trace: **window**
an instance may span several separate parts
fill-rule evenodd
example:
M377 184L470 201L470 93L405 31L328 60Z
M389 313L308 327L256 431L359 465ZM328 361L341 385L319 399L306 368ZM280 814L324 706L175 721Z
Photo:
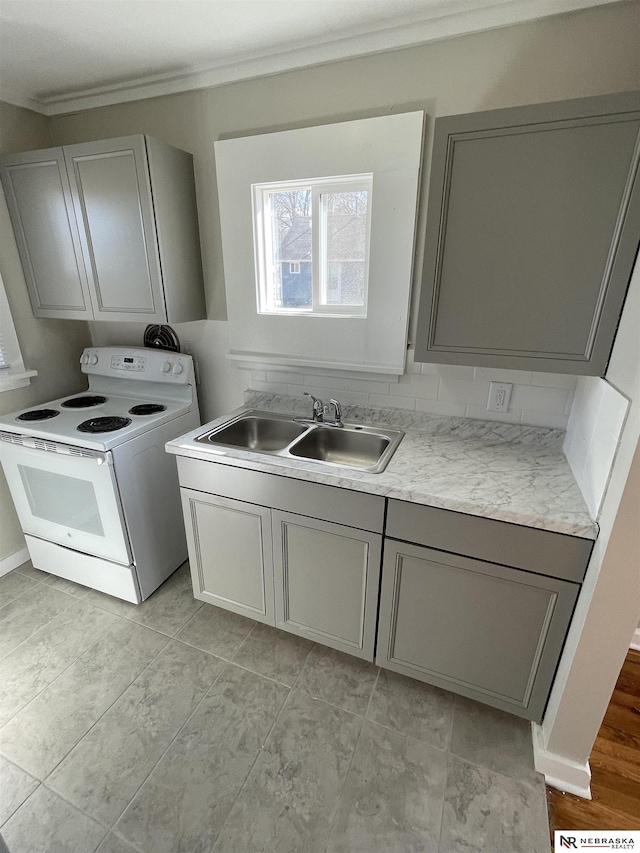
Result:
M296 314L342 317L367 317L367 303L371 198L373 174L364 174L316 179L252 185L257 296L259 313Z
M3 281L0 274L0 391L16 389L28 385L31 377L37 375L36 371L25 370L5 290Z

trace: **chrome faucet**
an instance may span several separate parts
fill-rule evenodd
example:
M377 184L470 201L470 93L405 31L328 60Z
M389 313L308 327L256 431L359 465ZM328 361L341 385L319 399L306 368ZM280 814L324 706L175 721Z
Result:
M313 395L306 391L302 394L311 398L313 402L312 418L313 422L322 423L324 419L324 405L321 399L317 398Z
M342 408L340 402L332 398L329 402L329 407L328 405L327 410L333 405L335 415L333 419L326 421L325 422L332 426L337 427L343 427L342 418Z

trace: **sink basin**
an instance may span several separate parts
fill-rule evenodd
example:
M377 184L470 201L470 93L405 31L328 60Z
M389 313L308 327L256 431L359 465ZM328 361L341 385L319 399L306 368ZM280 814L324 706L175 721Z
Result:
M224 445L264 453L272 453L283 449L306 431L307 427L290 419L274 418L250 415L240 418L196 439L199 442Z
M385 468L403 436L403 432L392 430L384 431L373 428L348 425L342 428L337 428L318 426L310 431L289 449L289 454L301 458L378 473Z
M219 448L216 453L224 453L224 448L242 450L288 458L312 461L325 465L348 467L372 473L378 473L384 470L404 435L402 431L355 424L344 424L341 428L307 420L299 421L288 415L257 410L248 410L231 420L197 437L196 442Z

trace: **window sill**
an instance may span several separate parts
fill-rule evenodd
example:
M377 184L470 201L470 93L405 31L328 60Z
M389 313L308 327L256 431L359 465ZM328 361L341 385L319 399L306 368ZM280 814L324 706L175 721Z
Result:
M366 378L370 379L378 377L387 381L397 381L398 377L404 373L404 367L395 368L385 365L354 363L290 356L274 355L266 353L255 353L235 351L231 351L226 354L227 359L241 363L245 363L249 369L267 369L276 370L284 368L294 369L301 368L310 368L316 371L356 374L375 374L375 376L368 375Z
M367 320L367 313L348 313L344 311L325 312L308 310L285 309L279 310L260 310L256 313L261 316L281 316L297 317L343 319L358 319Z
M18 389L29 385L31 377L37 376L37 371L33 370L23 370L19 372L5 371L0 372L0 392L5 391Z

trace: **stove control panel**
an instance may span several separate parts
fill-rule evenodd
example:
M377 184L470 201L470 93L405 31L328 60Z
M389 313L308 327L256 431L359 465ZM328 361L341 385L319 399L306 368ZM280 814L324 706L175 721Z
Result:
M132 371L145 371L146 358L138 356L120 355L112 355L110 366L114 369Z
M193 384L193 369L191 356L186 354L157 350L151 348L117 347L92 347L84 350L80 358L82 373L109 376L139 381L169 383L175 385Z

